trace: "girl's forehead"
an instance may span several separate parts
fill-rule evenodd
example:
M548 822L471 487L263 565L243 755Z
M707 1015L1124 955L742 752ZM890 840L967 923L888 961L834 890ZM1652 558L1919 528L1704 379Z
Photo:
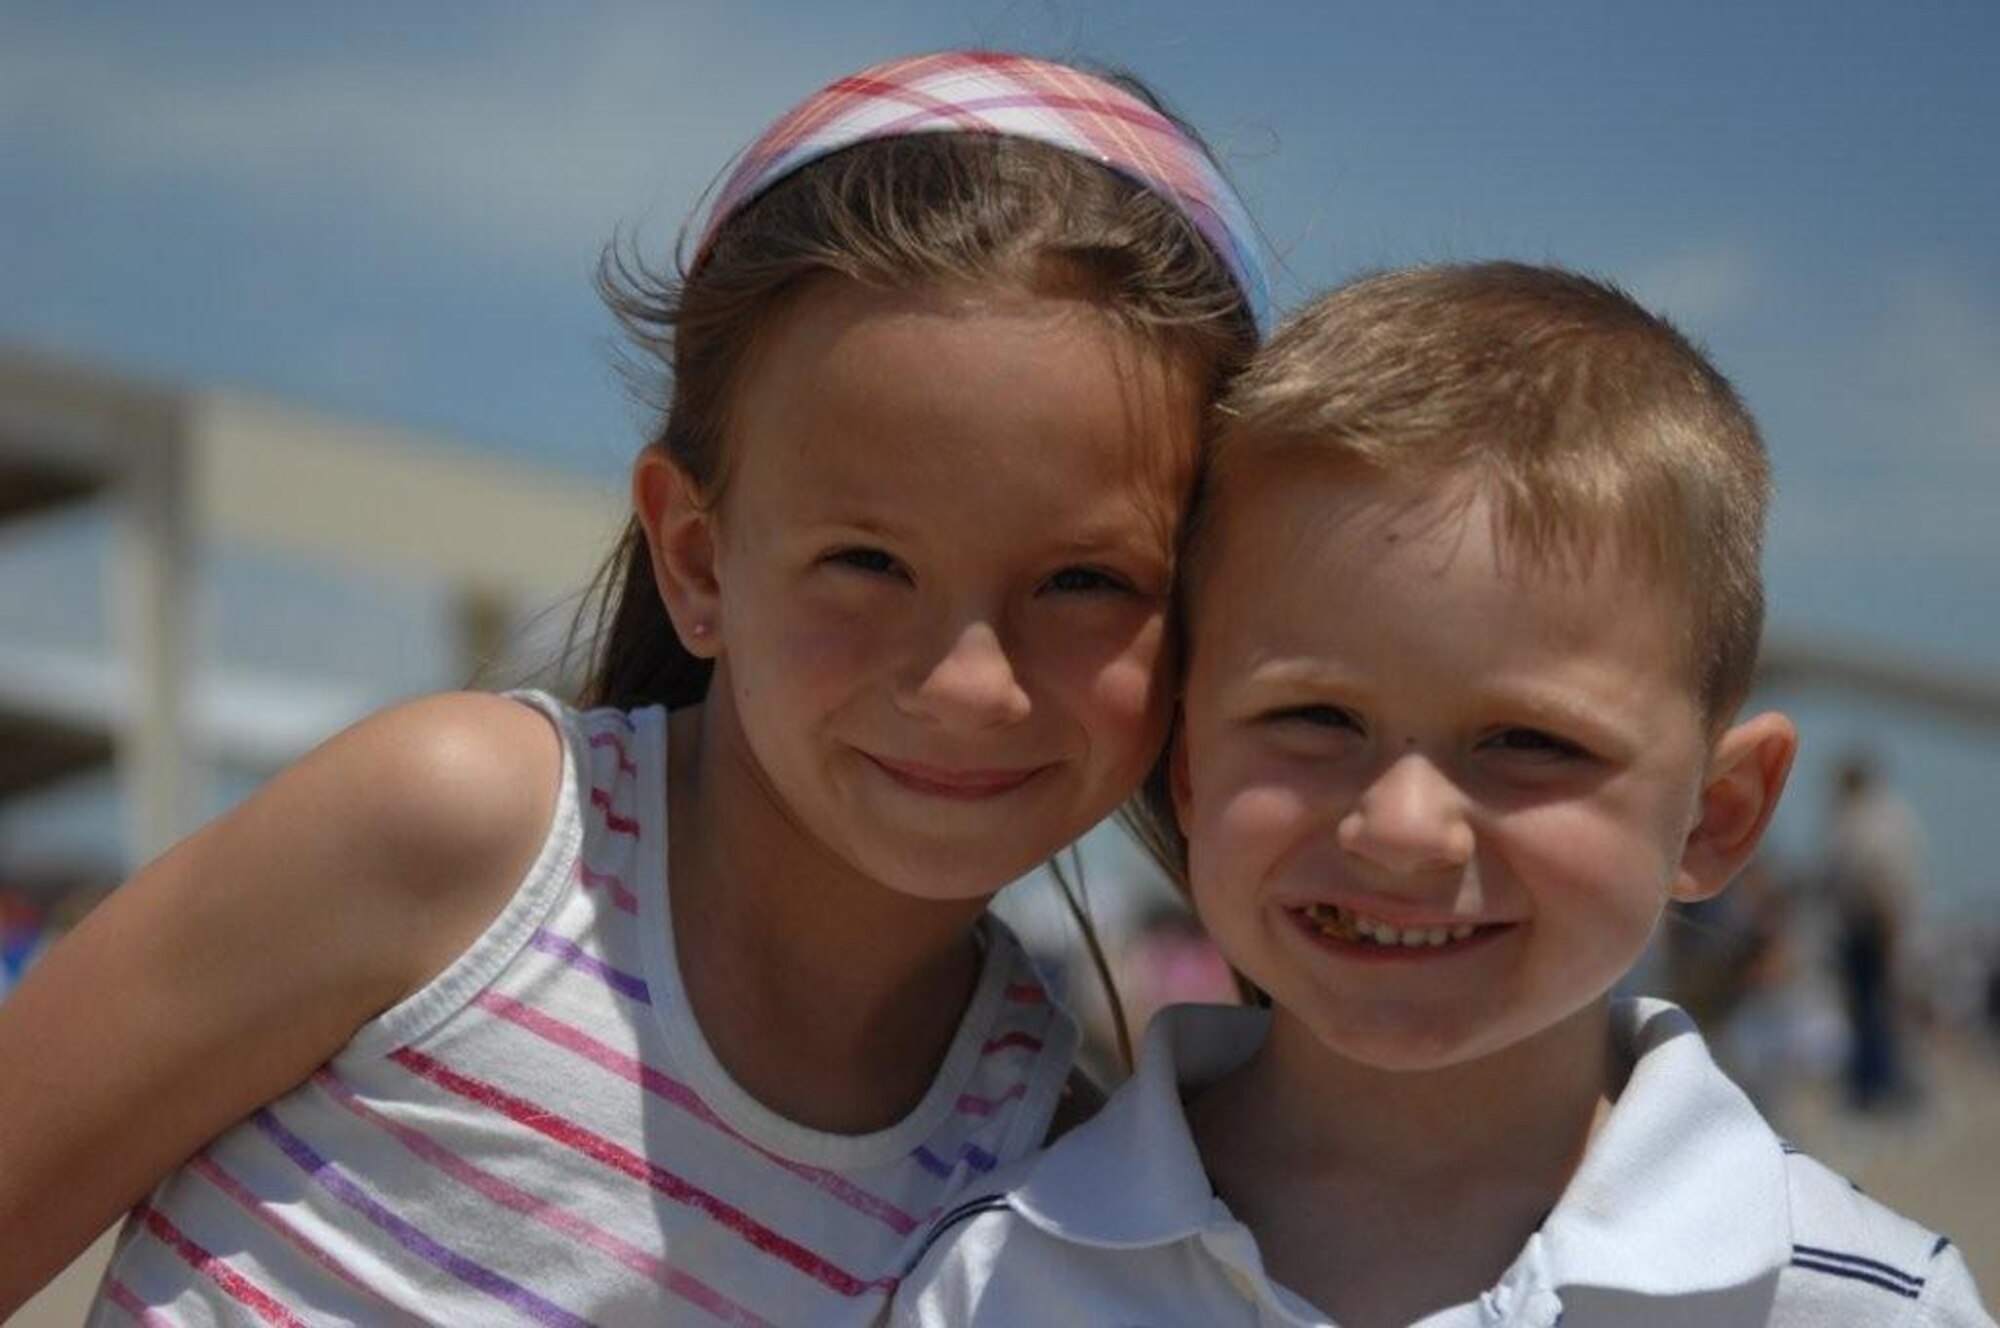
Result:
M896 424L932 431L940 448L961 440L975 447L1006 426L1033 424L1061 435L1130 434L1167 448L1180 442L1205 406L1203 375L1155 338L1128 327L1091 300L1012 287L973 287L957 283L883 289L843 280L817 283L792 303L746 363L737 388L737 416L746 442L771 415L784 416L802 443L811 444L823 430ZM1010 407L996 421L990 413L997 396Z
M1191 482L1204 406L1205 380L1182 361L1086 302L1020 290L996 292L959 289L880 290L849 282L828 282L803 295L746 366L732 413L730 491L748 482L790 506L872 501L910 486L957 486L965 508L1030 493L1079 503L1099 497L1112 506L1142 502L1171 528Z

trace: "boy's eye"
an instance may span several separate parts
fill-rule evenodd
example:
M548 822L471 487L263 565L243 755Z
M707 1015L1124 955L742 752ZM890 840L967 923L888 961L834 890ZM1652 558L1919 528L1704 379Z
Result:
M837 550L827 555L824 560L828 564L865 573L877 575L902 575L903 571L901 564L891 555L880 549L863 546L857 546Z
M1279 708L1268 713L1265 718L1271 722L1301 726L1308 728L1360 732L1362 727L1357 717L1345 708L1328 704L1309 704Z
M1537 729L1522 727L1503 729L1488 740L1487 747L1500 751L1551 760L1562 759L1579 759L1588 755L1585 749L1567 740Z
M1083 593L1123 591L1130 588L1130 583L1124 578L1103 569L1083 566L1075 566L1061 569L1048 578L1044 585L1045 589L1061 593Z

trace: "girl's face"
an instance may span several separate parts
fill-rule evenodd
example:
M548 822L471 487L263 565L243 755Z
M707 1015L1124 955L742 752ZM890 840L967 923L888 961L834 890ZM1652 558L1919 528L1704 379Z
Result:
M933 900L981 897L1026 872L1109 813L1140 781L1162 742L1171 699L1169 608L1176 529L1190 480L1202 405L1200 376L1082 301L1019 291L941 287L891 293L829 278L806 290L754 351L739 381L730 438L731 468L714 516L717 669L708 704L729 704L771 808L809 845L892 890Z

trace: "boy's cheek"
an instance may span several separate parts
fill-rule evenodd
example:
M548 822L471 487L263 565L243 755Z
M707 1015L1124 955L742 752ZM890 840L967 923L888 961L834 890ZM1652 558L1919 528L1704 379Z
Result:
M1198 777L1195 783L1194 807L1198 829L1225 844L1241 849L1260 848L1272 851L1302 835L1312 834L1313 824L1323 810L1324 800L1313 796L1310 790L1292 781L1250 777L1223 787L1211 786L1216 796L1207 798Z

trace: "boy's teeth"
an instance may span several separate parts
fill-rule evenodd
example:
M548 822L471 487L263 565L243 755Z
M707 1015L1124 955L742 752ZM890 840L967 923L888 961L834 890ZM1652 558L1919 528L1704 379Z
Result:
M1306 906L1304 914L1322 934L1333 938L1349 940L1359 939L1386 946L1419 947L1436 947L1470 937L1475 929L1471 924L1404 929L1382 922L1357 916L1337 906L1317 903Z

